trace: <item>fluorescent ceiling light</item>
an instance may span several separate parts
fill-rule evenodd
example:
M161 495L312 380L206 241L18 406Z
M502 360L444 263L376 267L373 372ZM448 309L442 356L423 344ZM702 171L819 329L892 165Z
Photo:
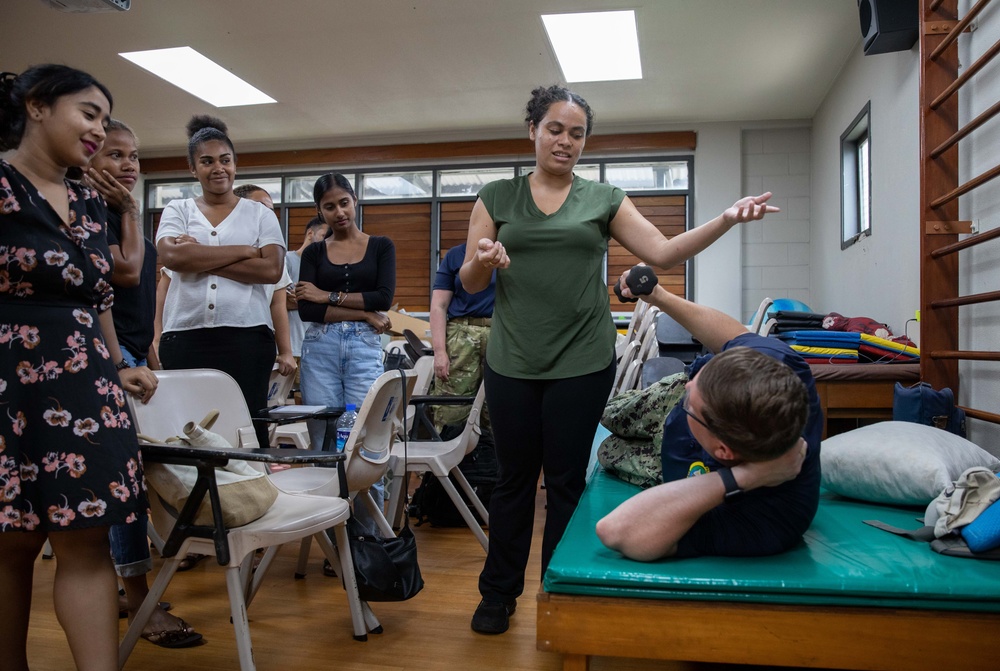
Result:
M641 79L642 75L634 10L542 15L542 20L567 82L582 82Z
M227 107L273 103L278 102L193 49L184 47L122 53L119 55L199 98L217 107Z

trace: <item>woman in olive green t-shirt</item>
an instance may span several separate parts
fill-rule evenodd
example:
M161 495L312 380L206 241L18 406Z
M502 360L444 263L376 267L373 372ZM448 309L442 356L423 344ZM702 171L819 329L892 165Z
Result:
M523 586L533 526L535 494L540 472L545 472L547 510L542 549L542 574L582 494L593 437L613 383L615 333L602 264L611 237L649 265L670 269L706 248L736 224L759 219L778 209L765 204L772 194L743 199L709 222L668 240L640 214L620 188L576 177L573 173L593 124L593 112L582 97L558 86L535 88L526 108L530 139L535 143L536 169L529 175L491 183L482 188L471 216L466 257L459 277L470 294L486 289L496 269L496 297L485 374L487 404L490 411L501 477L490 499L490 549L478 585L483 598L471 622L474 631L493 634L505 632Z

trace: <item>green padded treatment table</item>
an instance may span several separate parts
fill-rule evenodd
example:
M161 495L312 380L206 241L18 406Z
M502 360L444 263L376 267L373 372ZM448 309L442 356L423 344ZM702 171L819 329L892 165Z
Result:
M876 519L898 527L917 528L923 511L862 503L824 492L816 518L800 546L772 557L668 559L647 563L629 560L601 545L594 530L597 520L640 489L605 473L593 463L587 488L544 577L538 608L538 648L566 653L566 669L585 669L587 656L600 655L833 668L886 669L998 668L1000 657L1000 562L949 557L934 553L926 543L915 542L863 524L862 519ZM601 429L594 446L608 433Z

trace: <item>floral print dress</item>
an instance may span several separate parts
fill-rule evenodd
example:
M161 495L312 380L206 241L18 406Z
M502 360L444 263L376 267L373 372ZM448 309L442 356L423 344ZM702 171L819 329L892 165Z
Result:
M70 203L69 224L65 224L36 188L9 163L0 160L0 532L73 529L133 522L146 505L136 434L125 403L125 394L103 339L97 314L110 307L114 296L110 285L111 257L106 238L106 207L96 192L67 180L66 184Z

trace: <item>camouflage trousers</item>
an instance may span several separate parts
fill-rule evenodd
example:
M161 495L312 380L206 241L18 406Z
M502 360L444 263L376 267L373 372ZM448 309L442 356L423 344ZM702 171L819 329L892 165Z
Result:
M605 409L600 423L612 432L598 448L598 461L607 472L627 482L646 488L662 483L661 447L665 419L683 396L688 376L682 372L664 378L645 389L628 391L611 399Z
M435 376L431 391L432 395L460 395L475 396L483 379L486 350L490 332L490 326L479 326L449 321L446 332L446 347L450 362L448 380L442 380ZM468 406L435 406L433 412L433 422L439 430L445 425L465 422L468 417L470 410ZM481 426L485 428L489 426L488 410L484 407L481 419Z

